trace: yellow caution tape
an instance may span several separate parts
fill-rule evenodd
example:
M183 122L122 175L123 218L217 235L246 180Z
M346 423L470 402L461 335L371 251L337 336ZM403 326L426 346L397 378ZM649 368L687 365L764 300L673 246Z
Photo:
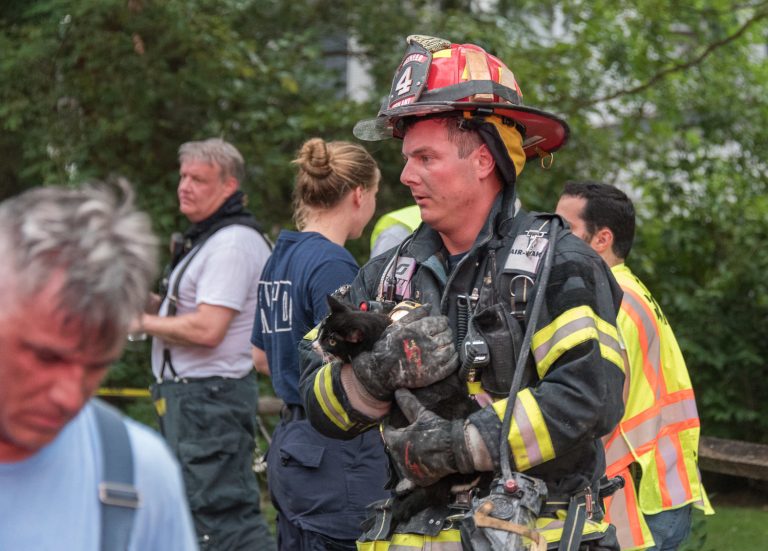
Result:
M150 392L148 389L134 388L101 388L96 392L100 396L123 397L150 397Z

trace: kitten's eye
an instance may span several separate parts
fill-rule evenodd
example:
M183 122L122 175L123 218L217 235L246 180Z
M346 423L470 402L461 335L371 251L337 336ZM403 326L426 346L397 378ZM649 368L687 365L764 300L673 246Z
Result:
M328 342L330 346L334 346L338 343L336 343L336 339L332 338L329 338Z

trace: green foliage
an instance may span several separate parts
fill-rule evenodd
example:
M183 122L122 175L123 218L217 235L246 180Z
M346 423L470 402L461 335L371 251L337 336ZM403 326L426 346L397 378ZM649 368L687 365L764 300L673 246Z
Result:
M246 190L252 207L274 236L281 227L290 227L291 159L306 138L353 139L350 130L356 120L375 115L404 49L404 37L418 32L481 45L505 61L517 76L527 105L554 111L568 119L572 137L548 172L530 162L518 184L521 196L529 208L551 211L564 179L596 179L619 184L636 198L641 224L630 263L661 302L678 335L694 380L705 433L768 441L768 417L759 413L768 396L768 382L758 376L768 354L768 341L760 334L768 316L765 239L768 142L764 93L768 76L766 53L768 6L765 2L638 0L499 0L483 11L469 0L389 2L244 0L40 0L33 2L14 0L0 5L0 199L36 184L76 182L117 173L135 182L142 206L152 214L158 233L164 236L184 225L176 210L176 148L184 141L219 135L235 143L250 163ZM339 66L346 59L346 38L353 35L370 63L375 92L368 102L356 103L346 98ZM409 203L409 192L399 182L400 144L392 141L367 144L382 166L383 183L378 213ZM146 357L125 371L125 382L145 383ZM367 240L349 243L358 260L367 258Z

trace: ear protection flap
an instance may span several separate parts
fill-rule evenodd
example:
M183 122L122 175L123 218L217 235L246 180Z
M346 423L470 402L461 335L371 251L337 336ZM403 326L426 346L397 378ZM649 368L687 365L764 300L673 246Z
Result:
M474 130L478 132L494 158L505 184L513 185L525 166L526 156L523 147L525 128L519 123L511 118L494 115L479 115L477 111L472 112L464 111L462 124L463 128Z

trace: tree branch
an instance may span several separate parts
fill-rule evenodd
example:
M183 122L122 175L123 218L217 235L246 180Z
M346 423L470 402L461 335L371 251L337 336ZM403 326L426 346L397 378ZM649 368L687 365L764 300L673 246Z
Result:
M700 63L707 57L716 50L740 38L751 26L759 21L768 17L768 10L763 10L756 13L753 17L748 20L733 34L710 44L704 49L702 53L692 59L682 63L675 64L662 70L654 75L644 83L630 88L621 89L607 95L590 99L590 100L576 103L576 107L585 107L612 100L621 96L636 94L649 88L671 74L686 70Z

